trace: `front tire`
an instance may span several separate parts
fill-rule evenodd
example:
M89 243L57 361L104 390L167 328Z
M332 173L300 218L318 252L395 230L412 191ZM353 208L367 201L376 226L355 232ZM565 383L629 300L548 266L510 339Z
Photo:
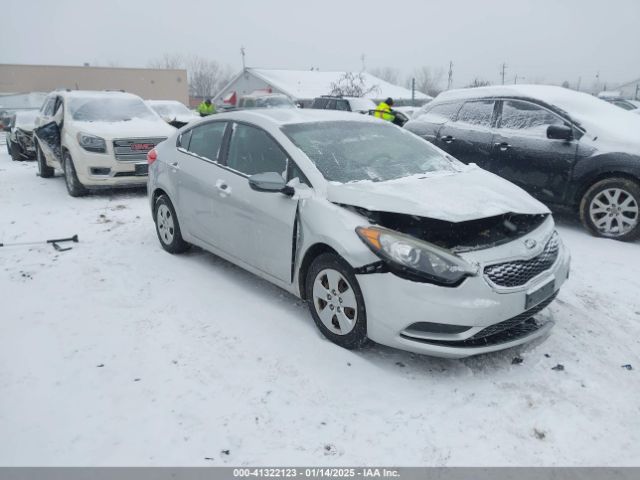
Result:
M49 178L53 177L54 173L54 168L47 165L46 162L45 157L39 145L36 142L36 151L37 171L39 176L43 178Z
M66 186L70 196L74 197L78 197L86 195L89 192L79 180L71 157L68 152L64 152L63 157L63 168Z
M358 349L367 343L367 326L366 313L363 296L352 268L340 256L330 253L326 253L317 257L310 266L306 278L306 296L311 313L317 327L327 339L340 346L347 349Z
M154 205L154 219L156 227L156 233L163 249L170 253L175 254L183 253L191 247L182 237L179 222L174 208L168 196L163 194L159 196Z
M633 240L640 237L640 186L637 182L624 178L614 178L603 179L591 186L583 196L580 206L580 217L583 224L593 235L625 241Z

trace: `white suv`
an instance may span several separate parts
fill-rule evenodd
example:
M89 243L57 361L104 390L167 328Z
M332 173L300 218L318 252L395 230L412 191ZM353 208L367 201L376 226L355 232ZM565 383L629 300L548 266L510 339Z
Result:
M146 153L176 131L168 125L137 96L129 93L109 91L55 91L47 96L35 122L35 137L38 172L42 178L53 177L55 167L63 170L69 194L74 197L84 195L90 188L144 185L147 180Z

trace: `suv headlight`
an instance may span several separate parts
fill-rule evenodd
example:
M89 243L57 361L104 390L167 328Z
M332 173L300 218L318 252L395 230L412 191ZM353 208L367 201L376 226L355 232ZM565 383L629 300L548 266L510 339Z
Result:
M77 139L80 146L86 150L91 152L100 153L106 153L106 143L104 139L100 137L80 132L77 135Z
M479 266L470 264L458 256L444 249L411 236L380 227L357 227L356 232L362 241L378 256L385 261L392 272L421 278L432 283L445 286L454 286L460 283L466 276L474 276L478 274Z

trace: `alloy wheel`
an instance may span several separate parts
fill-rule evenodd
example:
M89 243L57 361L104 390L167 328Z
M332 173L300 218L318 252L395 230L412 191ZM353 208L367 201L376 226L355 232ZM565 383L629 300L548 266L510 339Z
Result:
M612 237L622 236L632 230L638 224L639 214L639 209L638 200L629 192L621 188L607 188L598 193L591 202L589 208L589 213L591 220L598 230L604 235Z
M171 244L173 242L175 231L175 226L174 222L173 217L169 208L166 205L162 204L157 208L157 213L156 220L158 231L163 242L167 245Z
M352 287L344 276L338 271L331 269L326 269L319 272L314 281L313 288L313 302L315 310L325 327L334 334L345 335L352 331L356 324L357 318L358 306L356 296Z

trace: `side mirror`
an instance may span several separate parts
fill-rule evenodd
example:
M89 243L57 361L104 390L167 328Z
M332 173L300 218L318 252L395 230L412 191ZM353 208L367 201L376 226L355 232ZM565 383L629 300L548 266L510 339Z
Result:
M281 174L274 172L267 172L253 175L249 177L249 184L252 189L260 192L281 193L292 197L295 192L294 188L286 185L286 183Z
M568 141L573 139L573 132L572 128L565 125L550 125L547 129L547 138L552 139L564 140Z

